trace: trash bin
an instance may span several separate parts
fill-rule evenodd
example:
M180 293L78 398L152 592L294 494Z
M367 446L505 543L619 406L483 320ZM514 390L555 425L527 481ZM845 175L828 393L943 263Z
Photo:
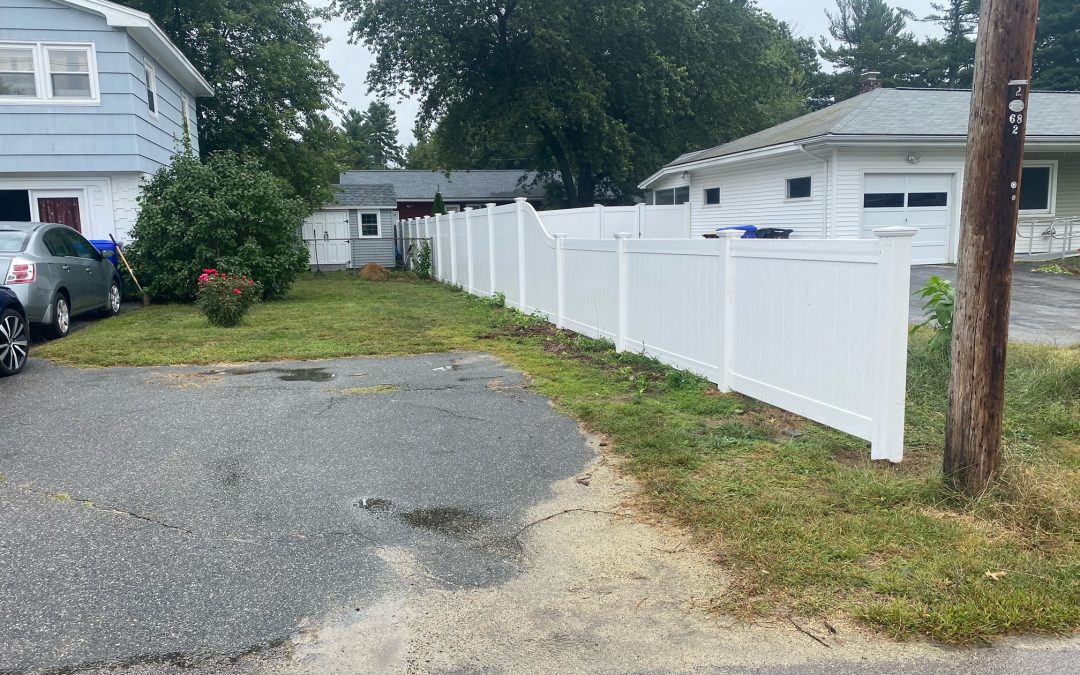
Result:
M108 260L119 270L119 259L116 246L111 240L90 240L90 243Z
M757 237L758 229L755 225L740 225L738 226L734 226L717 228L716 232L727 230L740 230L744 232L741 238L745 238L749 239Z
M769 239L788 239L793 231L792 229L778 228L762 228L756 231L756 238Z

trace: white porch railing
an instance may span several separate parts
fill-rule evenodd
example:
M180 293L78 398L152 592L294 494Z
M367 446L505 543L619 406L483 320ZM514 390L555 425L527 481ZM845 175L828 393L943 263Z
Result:
M514 204L402 222L410 236L433 238L433 276L477 295L504 294L508 305L527 313L539 313L562 328L612 340L618 350L641 352L708 378L725 391L737 391L871 441L871 458L900 462L903 451L908 302L912 228L883 228L873 240L741 240L737 231L717 239L649 239L636 232L584 237L548 228L583 228L597 224L582 217L585 211L536 213L524 199Z
M1069 217L1053 217L1021 218L1018 227L1015 253L1018 257L1035 256L1042 258L1063 257L1080 252L1080 215Z

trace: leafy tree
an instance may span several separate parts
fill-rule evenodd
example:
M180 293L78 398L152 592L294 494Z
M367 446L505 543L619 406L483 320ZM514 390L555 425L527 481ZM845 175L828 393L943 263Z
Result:
M449 166L454 158L496 158L558 176L568 206L593 203L598 195L635 193L637 182L681 152L722 142L778 122L804 110L805 93L795 46L782 25L749 3L724 0L656 0L643 4L616 0L362 0L339 0L338 5L353 24L352 35L377 53L367 80L375 91L387 96L405 90L420 97L419 127L432 130L440 160Z
M408 146L405 152L405 168L412 170L436 170L440 168L437 153L437 149L433 140L428 136L422 135L418 135L416 142Z
M921 47L923 52L924 68L921 74L921 84L934 87L964 88L971 87L974 67L975 35L979 18L981 0L949 0L944 4L931 4L935 12L922 20L938 24L945 32L944 38L927 40Z
M433 214L446 214L447 212L445 206L443 197L441 191L437 191L434 197L433 202Z
M334 106L339 85L337 76L319 53L326 40L320 33L318 21L326 16L303 0L216 0L212 2L179 2L175 0L121 0L124 4L149 13L214 87L216 96L198 100L200 147L204 157L218 150L231 150L259 157L266 167L289 182L297 194L312 205L324 202L331 195L326 177L335 175L341 158L341 143L324 113Z
M820 56L836 69L832 83L835 100L842 100L858 94L861 74L868 71L879 71L887 84L913 84L914 74L921 71L921 65L914 62L921 54L913 33L906 31L907 20L915 18L909 10L890 7L884 0L836 0L837 8L835 13L825 10L829 20L829 33L838 44L834 48L825 38L821 39Z
M1037 30L1033 82L1036 88L1066 91L1080 90L1080 4L1074 0L1040 0L1039 21Z
M148 291L160 300L190 302L196 295L198 275L205 268L215 268L230 274L245 274L260 284L264 299L283 296L293 281L308 268L308 252L296 233L310 208L292 194L285 181L264 170L256 160L228 152L215 153L204 161L188 151L174 156L171 166L162 168L143 186L139 214L133 233L135 240L129 248L135 266Z
M402 166L406 160L398 139L398 132L395 112L385 101L372 101L364 113L351 108L344 115L342 124L349 149L349 163L353 169L383 169Z

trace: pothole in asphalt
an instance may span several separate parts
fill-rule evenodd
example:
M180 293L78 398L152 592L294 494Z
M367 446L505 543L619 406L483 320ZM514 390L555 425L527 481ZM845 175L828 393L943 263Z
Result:
M410 526L425 529L456 538L461 538L474 534L489 522L490 518L482 514L472 511L455 507L437 507L431 508L416 509L400 515L401 520Z
M276 368L258 369L238 369L225 371L225 374L233 376L251 375L255 374L271 372L280 373L278 379L284 381L326 382L334 378L334 374L326 371L325 368L300 368L292 369L274 367Z
M365 497L356 502L355 506L376 513L384 513L392 510L392 501L378 497Z

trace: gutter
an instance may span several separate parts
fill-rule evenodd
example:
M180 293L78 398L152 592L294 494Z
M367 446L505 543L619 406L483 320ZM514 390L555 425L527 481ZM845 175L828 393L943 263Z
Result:
M823 193L824 197L822 225L822 238L829 239L829 217L830 213L829 208L831 202L830 197L830 192L832 185L830 179L831 159L823 158L807 150L804 145L799 145L798 149L807 155L824 163L824 189ZM835 153L833 157L835 160Z

